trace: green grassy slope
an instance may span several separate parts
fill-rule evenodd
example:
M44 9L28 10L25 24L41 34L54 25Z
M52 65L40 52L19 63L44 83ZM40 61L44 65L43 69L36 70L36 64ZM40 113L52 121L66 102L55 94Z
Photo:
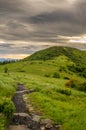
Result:
M1 66L1 71L4 72L4 68L7 67L10 73L11 72L16 72L14 71L20 72L24 72L34 74L43 75L41 76L45 75L49 75L51 78L54 74L55 73L59 73L60 76L63 77L61 76L65 77L69 76L70 77L72 75L76 75L81 76L85 78L86 78L86 52L81 51L73 48L65 47L53 47L40 51L37 52L31 56L26 58L20 62L8 64L3 66Z
M29 57L28 57L23 60L28 61L33 61L33 62L38 60L41 61L54 60L56 63L56 58L57 60L57 65L59 62L59 58L60 60L60 61L61 61L59 66L61 66L63 64L64 67L64 62L63 62L65 59L67 60L65 61L69 63L67 65L66 63L66 68L67 66L69 70L73 72L78 73L80 75L84 76L86 79L86 51L81 51L77 49L68 47L59 47L55 46L44 50L39 51ZM62 62L62 58L60 59L59 57L60 57L63 56L63 60ZM49 61L50 63L54 61ZM71 61L73 64L70 64Z
M60 124L62 125L62 129L65 130L86 130L86 79L85 75L86 69L86 52L81 51L73 48L65 47L53 47L37 52L30 57L28 57L23 60L19 62L2 65L0 65L0 74L2 91L1 92L1 98L3 98L3 94L5 98L9 98L12 97L13 93L15 92L15 88L13 84L15 84L15 82L20 82L26 85L27 88L35 88L36 92L29 95L26 95L31 102L36 112L36 113L41 115L45 118L49 118L55 121L55 123ZM4 116L0 115L0 123L3 118L3 117ZM5 68L7 68L7 73L3 73L5 72Z
M64 55L71 59L71 60L75 62L79 62L80 59L81 63L85 62L86 65L86 58L85 60L86 55L86 51L81 51L77 49L68 47L63 47L53 46L55 47L51 47L44 50L39 51L35 53L29 57L25 58L25 60L49 60L54 58L60 55Z

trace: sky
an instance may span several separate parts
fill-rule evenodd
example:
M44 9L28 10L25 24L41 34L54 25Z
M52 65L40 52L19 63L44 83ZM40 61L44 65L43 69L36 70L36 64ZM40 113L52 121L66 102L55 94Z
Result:
M67 46L74 47L78 48L82 50L86 50L86 4L86 0L0 0L0 58L5 58L3 57L12 58L22 58L33 53L38 50L46 48L50 46L56 46L54 45L61 46Z

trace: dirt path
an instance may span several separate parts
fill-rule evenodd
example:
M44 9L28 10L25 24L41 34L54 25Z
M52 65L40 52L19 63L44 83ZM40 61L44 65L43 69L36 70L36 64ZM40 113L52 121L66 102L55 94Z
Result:
M33 90L29 90L25 89L24 85L20 84L18 84L17 90L12 100L13 100L14 104L16 109L12 120L8 129L11 130L38 130L39 128L39 123L35 122L32 117L32 116L26 113L26 104L24 100L23 101L23 96L24 94L33 92Z
M18 84L17 90L12 100L13 100L14 104L16 108L13 118L10 123L8 130L61 130L60 127L61 126L53 126L51 120L47 119L42 119L41 121L41 117L37 115L36 115L33 113L28 114L26 111L26 103L23 99L23 95L27 93L29 94L35 91L33 90L29 90L25 89L24 85L20 84Z
M25 112L26 110L26 106L24 101L23 100L23 96L25 89L23 85L22 84L18 84L17 92L16 93L13 98L13 101L15 105L16 110L16 114L17 113Z

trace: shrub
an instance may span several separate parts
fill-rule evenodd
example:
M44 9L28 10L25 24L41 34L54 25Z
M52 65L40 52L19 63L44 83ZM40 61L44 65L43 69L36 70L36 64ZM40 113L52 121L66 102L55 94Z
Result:
M78 89L82 91L86 91L86 82L85 82L81 84L79 84Z
M64 77L64 79L69 79L67 80L71 79L68 77Z
M1 112L0 115L0 130L6 130L6 127L4 126L7 126L7 122L3 114Z
M72 79L71 79L67 81L65 85L66 86L77 89L78 90L82 91L86 91L86 82L82 83L79 81Z
M86 78L86 68L81 75L82 76L85 78Z
M56 73L53 74L53 78L60 78L60 77L59 73L54 72Z
M57 89L57 92L61 92L59 93L64 94L70 96L71 94L71 90L67 89Z
M62 72L62 71L66 72L66 68L62 66L60 66L59 71Z
M43 75L46 77L50 77L50 75L48 74Z
M5 99L2 99L1 103L0 101L0 112L4 114L6 117L10 119L11 118L12 118L15 108L13 102L9 99L3 98Z
M79 84L78 81L71 81L70 87L73 88L77 88L78 84Z
M6 66L4 69L4 73L8 73L8 68Z
M76 87L76 80L73 78L69 79L65 84L65 86L72 87L72 88Z
M65 84L65 86L69 87L71 83L69 79Z

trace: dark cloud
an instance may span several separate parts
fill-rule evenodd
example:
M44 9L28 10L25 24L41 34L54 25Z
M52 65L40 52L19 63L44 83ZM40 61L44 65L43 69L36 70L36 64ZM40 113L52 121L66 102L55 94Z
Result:
M0 44L0 54L28 54L28 51L30 55L31 54L38 50L43 49L49 47L48 45L38 45L40 46L34 45L27 45L19 47L15 46L15 44L6 44L2 43L4 44Z
M73 12L69 12L69 11L65 9L66 10L59 10L53 11L55 12L41 14L30 18L31 23L38 24L39 24L42 23L40 24L47 23L59 22L57 23L62 22L74 22L76 18Z
M74 2L71 0L34 0L36 1L30 0L0 0L0 49L1 53L31 53L36 50L44 47L46 47L45 44L46 42L46 45L56 44L56 45L60 44L62 45L66 44L70 46L74 44L68 42L68 39L60 39L59 40L58 35L67 36L80 36L86 34L86 14L85 16L86 8L86 0L75 0ZM19 43L23 41L25 45L26 43L25 47L21 47L23 46ZM79 48L82 48L82 45L76 43ZM43 44L44 42L44 46L41 45L41 48L40 46L38 43ZM30 42L34 44L35 45L31 46ZM86 45L84 42L84 46L86 49ZM16 43L16 47L14 46Z
M4 48L4 47L7 48L12 46L12 44L6 43L3 44L2 42L0 45L0 49L1 47Z
M70 8L66 9L65 8L61 9L58 9L52 12L45 13L35 16L34 16L30 18L30 22L37 25L39 27L40 25L44 25L43 28L47 26L46 30L47 28L48 30L51 29L54 33L54 30L57 34L58 35L59 33L63 35L75 35L82 34L86 33L86 27L85 29L86 23L86 15L84 16L85 11L86 13L86 2L84 1L85 2L74 3L76 4L72 7L74 8L68 9Z

